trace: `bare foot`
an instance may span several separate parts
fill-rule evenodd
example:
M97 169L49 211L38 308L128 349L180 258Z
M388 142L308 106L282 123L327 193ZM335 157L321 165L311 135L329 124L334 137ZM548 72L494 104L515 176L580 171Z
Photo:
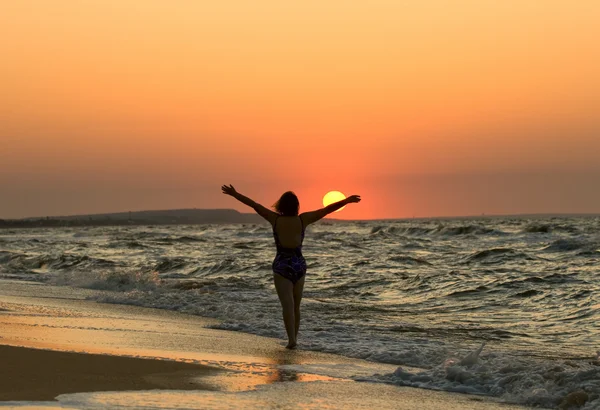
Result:
M295 342L290 342L286 345L286 349L295 349L297 345L297 343Z

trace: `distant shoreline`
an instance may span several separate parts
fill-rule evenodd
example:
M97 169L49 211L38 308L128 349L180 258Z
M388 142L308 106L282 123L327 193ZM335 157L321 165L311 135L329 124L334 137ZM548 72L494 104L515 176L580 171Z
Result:
M259 215L252 213L242 213L232 209L175 209L173 210L159 210L80 215L24 218L18 219L0 219L0 229L15 228L29 228L115 226L170 225L234 224L254 224L265 222ZM523 214L489 215L443 216L403 218L387 218L354 220L334 219L326 218L330 222L382 222L416 220L489 219L504 218L525 218L532 219L555 218L587 218L600 217L600 214L589 213L555 214L548 213L544 214Z
M0 220L0 228L24 228L47 227L78 227L101 226L129 226L152 225L186 225L209 224L254 223L262 223L262 218L256 214L242 213L232 209L178 209L174 210L160 210L96 214L44 217Z

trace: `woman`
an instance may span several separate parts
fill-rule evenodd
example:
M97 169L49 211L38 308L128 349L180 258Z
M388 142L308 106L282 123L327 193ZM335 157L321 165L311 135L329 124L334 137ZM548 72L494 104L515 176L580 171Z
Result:
M222 185L223 193L231 196L254 209L258 214L271 223L273 231L277 253L273 262L274 282L283 312L283 317L288 339L287 349L292 349L296 347L300 321L300 303L302 298L306 269L306 263L301 251L306 226L315 222L346 205L352 203L358 203L362 199L357 195L353 195L345 199L318 210L299 214L299 202L297 196L291 191L285 192L274 205L275 213L236 191L232 185Z

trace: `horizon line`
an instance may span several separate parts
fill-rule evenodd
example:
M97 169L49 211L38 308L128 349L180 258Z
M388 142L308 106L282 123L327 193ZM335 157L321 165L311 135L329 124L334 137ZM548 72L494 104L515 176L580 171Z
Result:
M523 213L501 214L486 214L484 213L476 215L448 215L426 216L398 217L370 218L352 219L330 218L326 217L327 220L344 221L380 221L403 220L443 219L458 219L481 218L518 217L563 217L567 216L572 217L600 217L600 212L594 213L560 212L556 213L548 212L540 213ZM53 215L29 217L11 218L0 218L0 220L11 221L19 221L43 219L84 217L97 216L105 216L118 214L156 212L189 211L232 211L244 215L259 215L253 212L242 212L232 208L173 208L169 209L150 209L131 211L119 211L111 212L63 215Z

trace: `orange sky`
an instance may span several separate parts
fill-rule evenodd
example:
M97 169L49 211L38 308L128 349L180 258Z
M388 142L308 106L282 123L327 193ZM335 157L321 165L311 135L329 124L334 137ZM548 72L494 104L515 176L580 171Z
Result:
M230 183L262 203L271 204L283 190L294 189L300 196L304 210L319 206L322 195L330 188L363 195L364 201L339 213L335 217L364 218L531 212L600 212L600 45L600 2L593 0L566 1L548 0L436 0L347 2L343 0L287 2L277 0L169 1L142 0L22 1L0 3L0 217L11 217L170 208L241 207L218 192L221 184Z

